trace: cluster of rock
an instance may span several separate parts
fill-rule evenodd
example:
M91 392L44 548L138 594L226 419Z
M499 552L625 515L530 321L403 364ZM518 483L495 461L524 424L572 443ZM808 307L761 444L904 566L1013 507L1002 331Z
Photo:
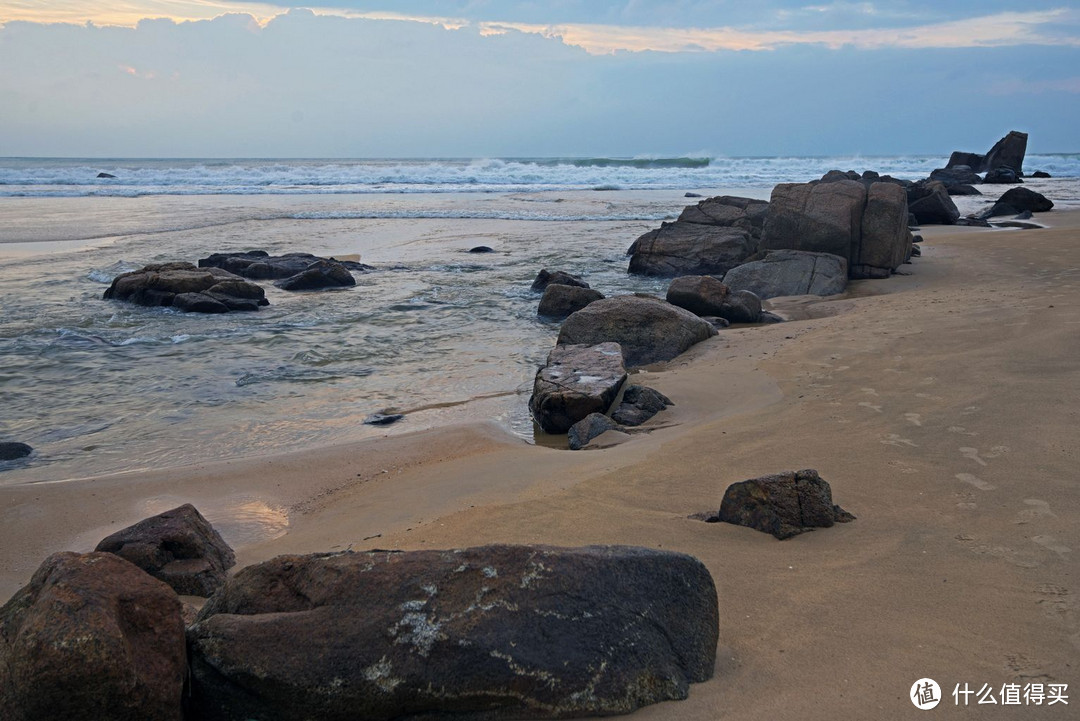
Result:
M549 271L543 268L538 274L531 287L533 291L543 292L537 311L539 316L555 319L562 319L583 308L593 301L603 299L605 296L579 277L562 271Z
M0 610L0 705L5 719L87 718L204 719L262 718L379 719L451 715L463 718L558 718L629 713L644 705L687 697L690 684L707 680L714 672L719 624L717 594L711 575L701 562L685 554L635 547L488 546L445 551L330 553L279 557L244 569L223 583L185 629L183 605L175 590L123 556L108 552L53 554ZM132 528L122 548L159 542L167 551L179 528L202 516L176 509L171 520L149 519ZM180 534L204 535L203 520ZM155 555L148 546L133 555L138 562Z
M963 167L972 173L993 173L1004 169L1016 179L1024 177L1022 171L1029 134L1013 130L998 141L986 155L960 151L953 151L945 169ZM983 182L1009 182L983 178Z
M199 267L214 267L226 270L246 278L276 280L275 285L281 289L293 291L355 286L355 280L351 271L361 272L371 270L370 266L351 261L339 261L333 258L324 258L307 253L290 253L272 257L264 251L255 250L238 253L215 253L198 261Z

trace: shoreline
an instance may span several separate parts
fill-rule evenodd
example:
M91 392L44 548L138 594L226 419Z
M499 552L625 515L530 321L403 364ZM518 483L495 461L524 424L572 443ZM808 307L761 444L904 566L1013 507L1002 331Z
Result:
M763 327L728 329L646 376L649 384L676 402L653 422L664 427L610 448L572 453L524 443L490 423L448 426L323 448L58 484L0 486L0 595L7 599L51 551L87 550L108 533L167 508L193 501L237 549L238 568L282 553L372 548L450 548L498 542L573 545L624 543L683 551L704 560L717 582L721 612L720 652L714 679L692 687L689 700L643 708L635 718L710 719L722 708L727 719L777 718L798 708L808 718L894 718L910 707L904 697L914 679L931 676L948 692L955 683L1001 685L1018 679L1078 683L1074 659L1080 647L1080 601L1073 591L1080 505L1071 440L1080 393L1075 377L1076 332L1080 319L1080 211L1056 211L1038 217L1050 228L989 233L978 228L924 227L923 257L892 279L856 282L843 297L777 299L776 308L802 319ZM815 467L857 521L781 542L745 528L687 520L687 515L717 507L725 486L763 473ZM247 503L249 525L218 521ZM806 700L824 693L827 701L807 709Z

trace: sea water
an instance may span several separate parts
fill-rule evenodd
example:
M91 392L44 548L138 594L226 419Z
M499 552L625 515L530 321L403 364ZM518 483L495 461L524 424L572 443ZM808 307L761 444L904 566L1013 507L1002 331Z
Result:
M49 481L296 449L468 420L494 420L527 440L534 434L526 405L534 374L554 342L559 325L535 316L539 295L528 287L541 267L577 273L606 295L630 292L664 293L666 281L627 276L625 249L638 235L679 214L690 190L706 196L722 192L767 198L775 182L809 180L832 168L870 170L910 178L924 177L942 158L599 159L364 161L246 160L0 160L0 439L27 442L37 450L30 458L5 464L0 483ZM252 314L200 315L102 300L102 294L115 276L143 265L257 248L275 254L295 251L358 258L376 269L358 275L355 289L290 294L265 283L270 306ZM1080 206L1079 156L1029 156L1027 165L1062 177L1029 183L1063 207ZM365 426L362 420L375 412L403 412L406 419L388 428ZM974 210L988 198L960 199ZM490 246L493 253L469 253L476 246Z

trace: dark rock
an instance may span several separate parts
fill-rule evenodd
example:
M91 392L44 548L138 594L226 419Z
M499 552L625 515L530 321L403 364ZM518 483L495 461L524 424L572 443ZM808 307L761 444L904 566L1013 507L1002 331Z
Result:
M998 201L988 208L979 213L975 217L970 217L966 220L986 220L992 217L1010 216L1015 215L1020 211L1018 209L1009 204Z
M1044 171L1038 170L1031 173L1030 177L1035 178L1052 178L1051 174Z
M972 185L981 183L982 179L970 166L962 165L958 165L932 171L929 177L930 179L939 181L946 185L946 187L957 185Z
M830 485L814 470L809 469L765 476L733 484L726 490L719 513L720 521L750 527L772 535L782 540L816 527L831 527L834 523L854 520L854 516L833 504Z
M671 277L682 275L721 275L744 260L756 251L756 244L748 231L742 228L721 226L690 222L663 223L660 229L649 231L634 242L628 269L628 273L648 276Z
M102 179L114 179L118 176L105 172L99 172L96 177Z
M560 319L564 318L586 306L590 303L604 298L603 294L593 289L556 283L549 283L546 288L539 304L537 313L541 316Z
M848 267L848 273L850 278L874 278L887 277L909 257L911 245L911 235L907 228L908 205L906 191L896 184L877 182L868 187L861 222L861 231L851 248Z
M912 236L912 242L913 244L917 244L923 242L924 238L920 235L917 234Z
M1032 218L1034 216L1030 210L1025 210L1014 217L1015 220L1027 220Z
M947 191L950 196L967 196L982 195L982 193L972 185L948 185L946 187Z
M961 215L951 199L944 185L938 181L919 181L908 188L908 211L915 215L918 224L953 224Z
M596 301L568 317L562 326L557 341L559 345L583 344L590 345L607 342L619 343L627 367L640 366L672 359L699 342L717 334L714 327L688 311L656 298L637 296L619 296Z
M732 324L727 319L717 316L700 316L701 318L709 323L718 330L729 327Z
M624 391L622 400L611 416L612 420L623 426L639 426L667 407L674 404L670 399L660 392L648 387L636 385L628 385Z
M1018 177L1022 176L1022 170L1028 138L1028 134L1016 131L1010 131L1007 135L998 141L986 155L983 169L989 172L1002 167L1012 169Z
M112 553L134 564L150 575L166 583L181 595L210 596L224 583L228 569L235 565L235 556L232 550L208 521L189 503L179 507L146 519L108 536L98 543L95 551Z
M721 281L711 276L703 275L677 277L671 281L666 294L666 301L699 316L722 316L722 310L730 289Z
M913 245L911 255L911 257L921 257L921 248L917 245Z
M1043 212L1048 212L1054 207L1054 203L1040 193L1021 187L1008 189L996 202L1010 205L1018 211Z
M104 299L122 300L146 306L174 306L181 310L210 313L255 309L268 304L262 288L218 267L200 268L185 262L148 265L138 270L117 276L103 295Z
M7 461L19 459L32 454L33 448L25 443L7 441L9 442L0 442L0 461Z
M759 323L770 324L784 322L784 318L770 311L763 310L760 315L758 321Z
M744 264L733 269L724 277L724 283L732 289L749 290L762 299L784 296L812 294L824 296L841 293L846 289L848 274L846 259L832 254L789 250L768 251L763 259Z
M958 151L954 151L951 155L946 167L948 169L954 168L960 166L966 167L975 172L982 172L985 168L985 156L981 154Z
M300 272L287 278L275 282L276 287L289 291L295 291L318 290L330 288L354 287L356 282L351 272L342 264L336 261L326 260L318 260L313 262Z
M350 271L370 271L372 267L353 261L338 261L332 258L325 258L306 253L290 253L279 256L270 256L264 251L256 250L237 253L215 253L198 261L198 266L204 268L217 267L246 278L279 280L300 274L319 261L330 261L338 264Z
M0 610L0 717L6 720L30 721L41 719L167 719L180 721L186 654L180 602L173 590L123 559L108 553L79 554L63 551L47 558L26 586L19 590Z
M968 216L970 217L959 218L954 224L958 226L975 227L991 227L989 223L986 219Z
M568 446L570 450L579 450L586 446L592 440L609 430L618 429L618 424L607 416L601 413L592 413L570 427L567 434L568 438Z
M590 287L588 283L584 281L578 276L572 275L563 271L558 271L550 272L546 269L542 269L537 275L531 287L535 291L542 291L546 289L548 285L553 283L558 284L586 288Z
M916 228L919 224L917 219L915 215L911 213L909 208L908 219L908 224L909 228Z
M853 248L857 248L861 231L863 212L867 196L867 188L859 181L842 179L834 182L777 184L773 190L762 240L762 248L768 250L793 250L830 253L846 259L850 258Z
M762 309L760 297L751 291L744 289L738 289L729 293L721 309L721 316L732 323L755 323L759 321Z
M685 198L698 198L702 197L702 195L697 193L690 192L686 192L684 195Z
M481 245L469 249L468 252L478 254L490 253L494 253L496 251L494 249L488 246Z
M1023 182L1016 171L1011 168L1002 166L987 171L983 181L986 184L1018 184Z
M529 402L529 409L534 419L545 433L564 434L576 423L592 413L605 413L611 405L626 378L623 355L618 343L610 342L583 345L559 344L549 354L545 365L535 375L533 392Z
M422 718L559 718L629 713L646 704L687 697L689 683L707 680L713 673L718 636L718 608L715 587L705 566L688 555L650 549L625 547L558 548L517 546L493 546L449 551L375 552L283 556L243 569L204 608L188 635L191 652L191 714L204 719L318 719L328 721Z
M388 426L404 419L404 414L391 414L376 413L368 415L363 421L363 424L375 426Z

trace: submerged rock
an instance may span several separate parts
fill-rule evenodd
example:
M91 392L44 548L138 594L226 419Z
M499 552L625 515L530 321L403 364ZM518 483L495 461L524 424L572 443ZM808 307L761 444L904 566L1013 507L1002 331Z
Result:
M179 595L210 596L224 583L228 569L236 564L234 552L221 536L193 505L185 504L179 507L148 518L108 536L98 543L95 551L112 553L134 564L149 574L171 586Z
M218 267L200 268L185 262L146 265L142 269L118 275L103 295L104 299L122 300L145 306L174 306L181 310L194 312L217 313L232 311L252 311L269 304L262 288Z
M551 284L558 284L586 288L590 288L589 284L577 276L561 271L557 271L551 272L546 269L542 269L537 275L531 286L532 291L543 291Z
M200 719L274 719L317 718L323 721L417 718L559 718L630 713L643 705L687 697L690 683L704 681L713 675L718 635L718 603L712 577L701 562L684 554L633 547L560 548L521 546L492 546L448 551L376 552L283 556L243 569L205 606L188 633L191 657L190 711Z
M328 260L317 260L298 273L289 277L275 282L276 287L289 291L302 291L349 287L355 286L356 282L351 272L342 264L336 261Z
M765 476L733 484L726 489L719 513L719 521L750 527L773 535L781 541L817 527L831 527L834 523L852 521L855 517L833 504L830 485L819 476L816 470L808 469Z
M594 345L560 344L549 353L545 366L539 369L535 377L533 392L528 404L536 423L547 433L558 434L566 433L576 423L592 413L606 413L626 378L622 351L618 343L602 342Z

